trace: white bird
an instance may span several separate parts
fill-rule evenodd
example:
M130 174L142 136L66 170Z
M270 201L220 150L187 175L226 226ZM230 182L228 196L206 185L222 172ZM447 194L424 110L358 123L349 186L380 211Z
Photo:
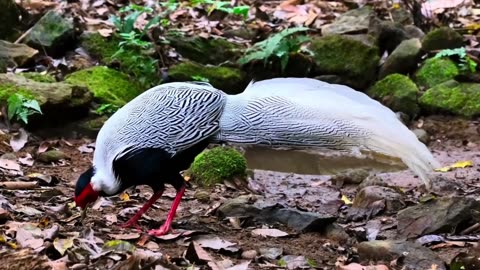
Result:
M428 174L440 166L426 146L401 122L391 110L364 94L342 85L325 83L314 79L300 78L277 78L252 83L240 94L228 95L206 83L180 82L163 84L149 89L125 105L108 119L98 134L92 167L79 177L75 191L75 200L77 205L84 208L100 196L113 196L132 186L147 185L153 189L154 195L124 226L138 226L138 220L161 195L165 184L171 184L176 188L177 194L165 223L157 230L148 231L153 235L162 235L168 232L186 186L180 171L187 169L195 157L211 143L229 143L249 145L263 145L296 148L329 149L355 152L362 150L381 154L401 159L410 169L422 179L428 189L432 186Z

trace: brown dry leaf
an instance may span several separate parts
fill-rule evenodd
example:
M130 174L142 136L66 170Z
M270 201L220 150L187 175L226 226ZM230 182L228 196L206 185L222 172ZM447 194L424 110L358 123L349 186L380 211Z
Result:
M97 31L101 36L106 37L110 37L112 35L113 31L113 29L107 28L101 28L103 29L98 29Z
M286 0L281 3L280 3L279 7L281 8L287 6L293 6L301 4L304 1L302 0Z
M241 263L231 267L230 267L225 270L247 270L251 261L245 261Z
M202 246L194 241L192 242L191 242L187 250L187 254L186 257L195 262L201 261L205 262L209 262L214 261L213 259L206 250L201 247Z
M81 146L77 148L81 153L90 153L94 152L95 148L93 144L93 147L91 143L90 144L86 144L82 145Z
M471 3L472 4L470 0L435 0L431 1L425 1L422 5L422 6L421 10L423 15L427 17L431 17L434 14L442 13L445 9L454 8L458 8L462 6L471 6Z
M44 242L43 238L43 234L41 229L32 224L27 223L17 229L16 236L16 240L19 245L20 243L20 246L25 248L30 247L30 248L35 249L42 247Z
M20 171L21 169L20 165L16 162L18 161L6 159L0 158L0 168L5 170L14 171Z
M140 238L140 234L138 233L128 233L124 234L109 234L107 235L115 239L120 240L132 240Z
M204 248L209 248L214 250L218 250L223 249L229 250L235 246L235 243L230 242L222 239L217 236L211 235L198 235L200 236L193 237L193 241L194 241L199 244Z
M28 141L28 133L22 128L20 128L18 132L11 137L10 141L10 145L15 153L16 152L17 152L23 148Z
M254 229L253 231L252 229L252 234L267 237L275 237L275 238L288 236L288 233L282 231L277 229Z
M336 270L389 270L389 268L387 266L383 265L365 266L357 263L351 263L347 265L340 265L336 264Z
M41 142L38 148L37 153L39 154L47 151L50 147L50 142L48 141L44 141L42 142Z
M130 200L130 196L127 194L129 193L123 192L119 195L119 197L121 200L122 201L128 201Z
M26 1L19 1L19 3L16 1L19 5L20 3L22 7L27 8L34 10L41 10L43 9L52 7L57 5L57 3L55 2L40 0L30 0Z

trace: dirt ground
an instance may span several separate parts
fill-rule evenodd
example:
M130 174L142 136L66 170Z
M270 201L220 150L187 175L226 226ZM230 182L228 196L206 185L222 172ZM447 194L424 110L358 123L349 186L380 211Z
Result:
M173 188L168 188L163 196L141 220L140 224L145 231L139 235L135 229L122 229L118 225L131 217L134 210L146 201L151 194L151 190L143 187L128 190L129 199L115 197L99 200L89 212L83 224L79 223L80 212L77 208L61 207L73 201L73 193L75 182L79 174L89 167L93 153L82 153L78 148L94 141L87 138L58 138L53 134L48 138L31 138L27 146L15 155L19 158L36 151L48 142L50 148L57 148L65 153L68 158L64 162L48 164L36 161L32 167L22 166L23 172L25 176L35 173L53 177L59 182L33 190L12 190L0 189L0 193L9 203L17 207L30 207L41 211L41 214L10 213L11 221L22 222L43 223L47 227L55 223L60 226L59 235L68 237L89 227L93 229L95 235L105 241L120 239L125 239L137 246L160 252L168 257L172 263L182 266L190 237L194 235L210 233L230 242L242 250L238 252L218 251L209 251L216 261L231 260L234 265L249 259L242 258L242 251L260 250L262 248L283 248L283 255L297 255L313 260L320 269L334 269L335 262L343 256L348 257L355 253L353 245L356 241L354 235L346 242L327 236L320 232L299 233L279 224L266 226L279 229L291 235L280 238L265 237L251 234L252 229L259 228L263 225L245 223L239 228L233 224L232 220L218 218L213 210L228 199L234 198L248 192L229 189L222 185L205 190L211 194L206 200L199 201L194 194L201 189L195 187L188 190L179 208L173 227L176 231L169 235L170 240L151 238L145 233L146 229L154 229L162 224L175 194ZM448 165L460 160L470 160L474 163L473 167L458 170L443 174L449 178L462 182L469 187L468 196L480 195L480 135L480 127L476 121L467 121L442 117L431 117L413 123L412 128L421 127L432 135L429 146L443 165ZM356 190L354 185L347 185L337 190L330 181L325 181L328 177L259 171L255 171L255 180L267 187L265 195L289 206L307 210L318 211L331 201L339 201L342 194L353 200ZM381 174L386 179L406 188L412 188L420 183L408 170ZM457 254L467 248L455 247L434 249L447 263ZM249 269L261 269L274 266L261 259L250 261ZM48 248L40 252L46 253L50 260L60 259L60 254L51 253ZM338 222L346 229L359 225L359 223ZM394 229L380 233L386 237L395 237L395 227ZM0 233L8 236L8 226L0 224ZM1 147L2 153L8 153L12 150L4 143ZM178 232L189 232L190 236L178 236ZM338 209L344 213L348 206L342 206ZM382 215L376 218L396 218ZM15 179L5 175L4 180ZM268 188L269 184L276 188ZM412 190L409 194L416 193Z

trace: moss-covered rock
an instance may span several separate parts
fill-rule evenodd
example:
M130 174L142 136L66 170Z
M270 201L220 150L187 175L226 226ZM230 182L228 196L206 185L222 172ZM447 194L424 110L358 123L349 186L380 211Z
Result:
M457 66L451 59L447 58L430 58L425 61L415 74L415 80L419 87L423 87L426 89L430 88L438 84L452 79L459 74L459 70Z
M199 183L207 186L219 183L226 179L231 179L235 177L244 177L246 174L247 165L246 160L242 154L233 148L227 147L216 147L205 151L204 151L195 158L189 170L193 178Z
M395 111L400 111L414 117L419 111L418 100L419 90L413 81L411 81L409 77L401 74L391 74L376 83L368 91L368 93L371 97L380 101L385 105Z
M379 74L379 78L383 78L388 75L396 73L403 74L407 74L414 70L417 66L417 63L420 57L421 47L421 43L419 39L415 38L413 39L405 40L400 43L397 47L388 57L385 62L380 69Z
M140 94L143 90L140 86L135 83L125 74L115 70L102 66L98 66L72 73L67 76L65 81L71 84L87 87L92 92L94 96L99 102L104 103L122 106Z
M70 120L87 113L89 105L92 100L92 96L88 89L84 87L71 85L61 82L50 83L40 82L28 79L23 76L15 74L0 74L0 102L6 102L9 97L14 93L18 93L22 94L26 97L36 99L40 106L44 115L33 115L33 121L28 121L33 124L46 121L52 123L58 121Z
M216 38L208 39L201 37L187 37L176 35L168 35L167 39L172 47L184 57L193 61L203 64L219 64L228 61L233 61L242 55L244 49L238 44L233 43L221 38Z
M108 66L116 66L122 72L134 76L139 83L140 83L146 88L157 85L161 82L161 77L158 70L157 61L149 54L140 50L128 48L121 53L117 53L120 49L119 45L120 39L115 35L106 38L97 33L90 33L84 34L80 37L82 47L86 49L92 56L96 58L102 63Z
M18 73L18 75L22 76L28 79L39 82L51 83L56 82L56 81L55 77L50 74L44 74L36 72L21 72L23 73Z
M422 42L422 49L426 51L430 51L446 49L452 49L456 48L463 47L464 44L462 36L454 30L448 27L440 27L442 28L435 29L428 33L424 38Z
M245 72L239 69L231 67L222 67L206 66L192 62L186 62L170 67L168 74L172 81L193 81L195 76L206 78L213 86L229 94L234 94L242 92L248 84Z
M31 29L29 33L26 35L25 40L30 46L40 50L46 50L51 55L59 55L63 53L73 45L75 40L75 34L73 22L69 19L64 18L63 16L56 11L52 10L46 13Z
M314 58L317 65L317 73L320 75L338 75L345 79L345 84L357 89L365 89L376 77L377 66L379 62L378 49L373 46L369 46L360 41L338 35L330 35L324 37L312 40L310 49L314 54Z
M442 112L459 115L469 118L480 115L480 84L476 83L461 83L454 80L450 80L437 85L427 90L419 99L421 108L427 112L432 113Z

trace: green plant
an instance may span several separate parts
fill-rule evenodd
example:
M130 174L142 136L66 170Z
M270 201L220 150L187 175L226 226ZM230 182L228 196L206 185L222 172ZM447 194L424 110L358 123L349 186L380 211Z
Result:
M206 0L191 0L191 3L196 6L196 5L205 4L209 5L209 6L207 10L208 14L209 14L215 10L219 10L230 14L242 16L244 19L248 17L249 8L250 7L246 5L236 6L232 6L231 1Z
M195 75L191 77L194 81L200 81L209 83L209 79L203 76L199 75Z
M29 116L37 113L42 114L39 104L35 99L30 99L19 93L15 93L10 96L7 100L8 108L8 117L10 121L14 117L17 121L22 120L26 124L28 124L28 118Z
M273 35L267 39L255 44L247 50L245 54L238 62L243 65L254 60L263 60L265 65L266 65L271 56L278 57L280 60L282 71L284 70L288 63L290 52L295 52L299 51L302 44L310 40L306 35L292 36L293 34L309 30L309 28L303 27L294 27L282 31Z
M102 104L94 111L99 115L110 115L116 112L119 108L119 106L112 104Z
M465 48L463 47L459 47L461 48L450 49L446 49L442 50L435 55L434 58L448 57L452 56L456 56L459 58L459 62L460 62L458 65L461 70L469 70L470 72L474 72L476 71L477 63L470 58L467 53Z
M128 68L136 78L137 77L141 84L149 86L150 78L156 77L157 73L157 64L158 60L150 57L141 56L141 50L147 50L152 48L153 46L152 42L144 40L148 30L153 26L159 23L166 23L162 21L160 16L155 16L140 30L135 28L135 23L142 14L147 13L152 13L153 9L132 4L120 10L120 13L125 14L125 15L121 17L113 16L109 17L116 27L121 40L118 44L120 48L110 57L113 59L124 59L127 57L131 57ZM136 52L133 56L129 50L132 50Z

